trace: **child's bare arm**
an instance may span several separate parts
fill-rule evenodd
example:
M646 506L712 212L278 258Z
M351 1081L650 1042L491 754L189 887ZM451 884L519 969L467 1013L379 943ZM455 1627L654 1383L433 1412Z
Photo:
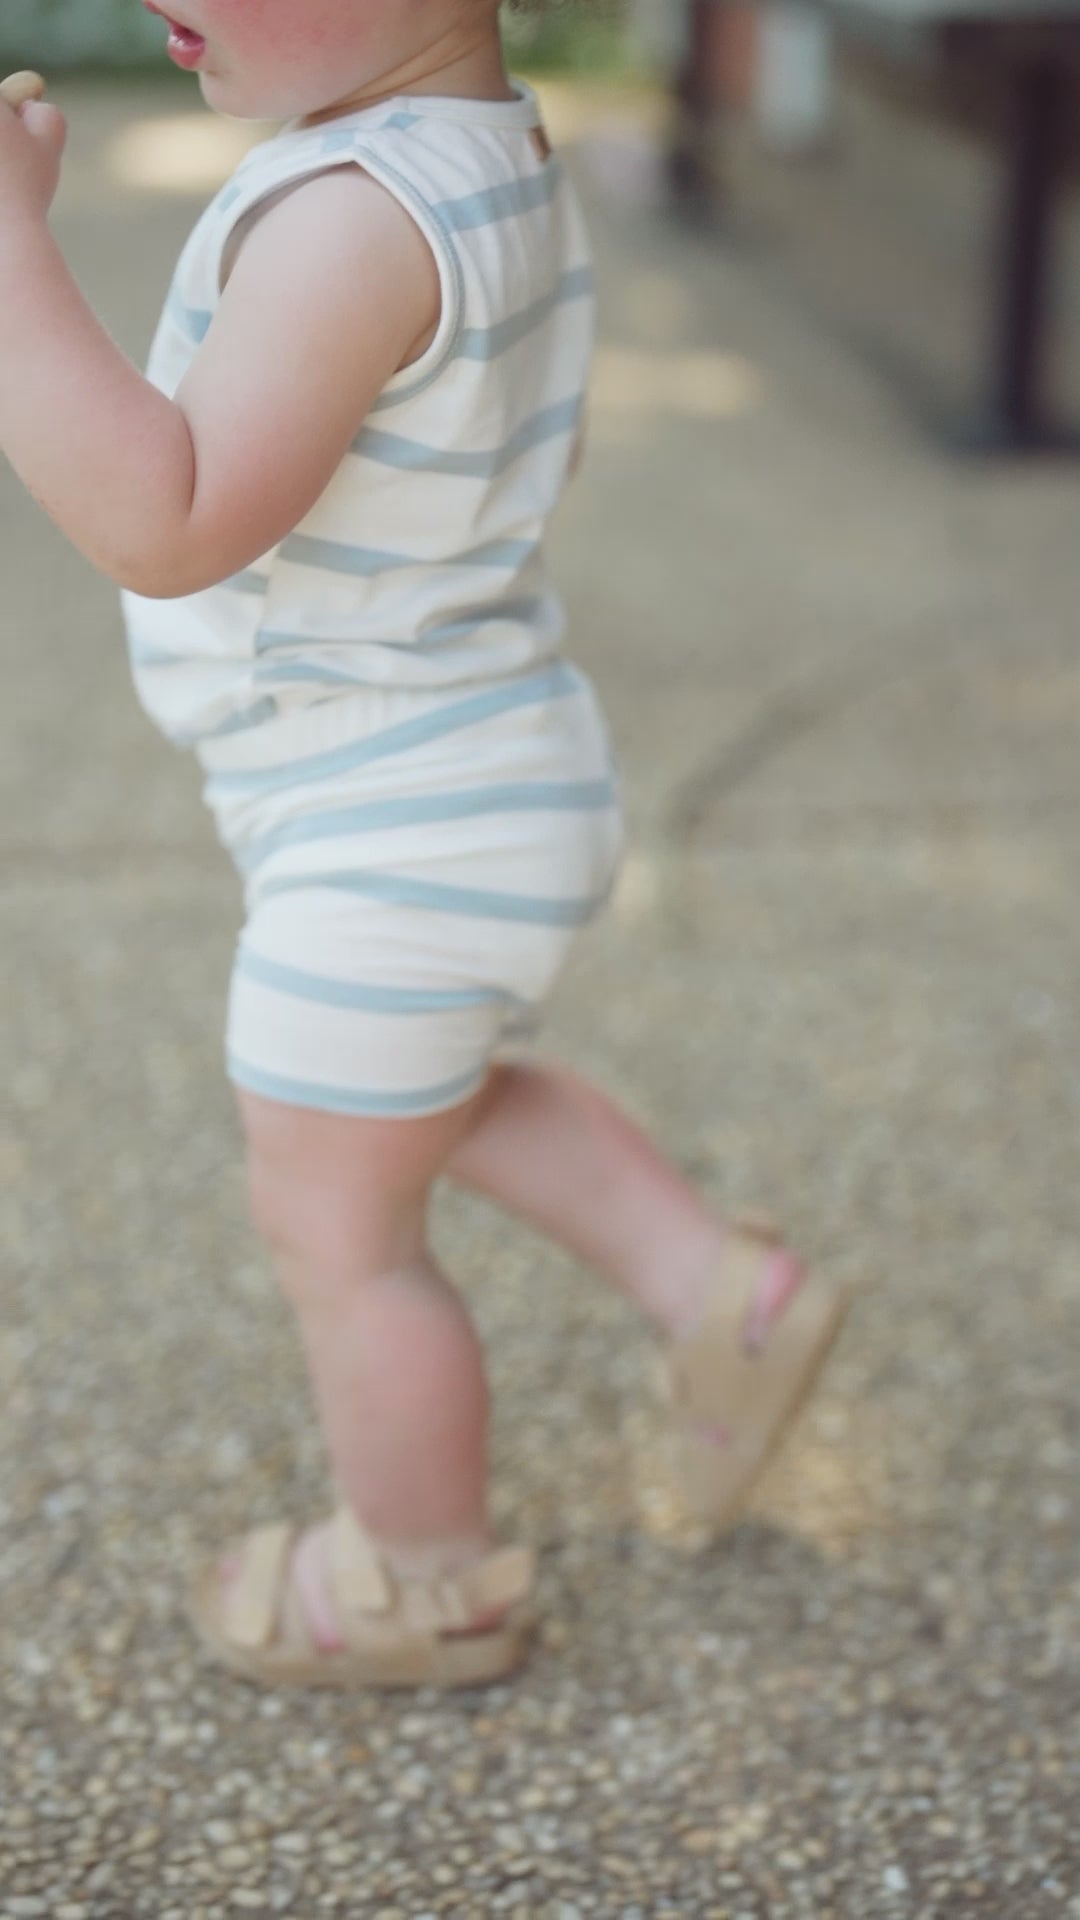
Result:
M92 563L119 583L145 591L187 516L192 492L193 447L181 412L147 383L113 343L84 300L46 226L0 233L0 447L32 495Z
M319 499L388 379L439 317L441 295L436 261L414 222L382 187L351 165L305 182L263 216L243 243L206 339L175 396L192 435L196 458L193 497L175 560L181 583L166 590L190 592L239 570L284 537Z
M241 569L282 539L320 497L380 390L439 315L439 281L434 258L414 223L386 191L352 165L307 180L259 219L240 251L209 332L173 401L151 386L113 343L81 295L45 222L51 190L41 143L9 109L0 109L0 446L33 495L91 562L120 585L164 599L195 592Z

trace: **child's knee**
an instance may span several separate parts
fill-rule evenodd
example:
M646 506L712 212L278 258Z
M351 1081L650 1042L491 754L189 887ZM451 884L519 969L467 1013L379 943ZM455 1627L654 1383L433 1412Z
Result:
M298 1263L327 1275L357 1283L415 1258L424 1245L425 1196L379 1194L358 1168L354 1180L340 1178L334 1171L290 1170L276 1158L270 1159L249 1148L248 1179L251 1216L257 1231L271 1252L290 1263Z
M426 1122L364 1121L269 1103L245 1094L240 1103L247 1139L250 1208L255 1228L271 1250L291 1264L304 1263L319 1271L359 1281L414 1261L424 1250L428 1193L461 1122L455 1115L433 1116Z

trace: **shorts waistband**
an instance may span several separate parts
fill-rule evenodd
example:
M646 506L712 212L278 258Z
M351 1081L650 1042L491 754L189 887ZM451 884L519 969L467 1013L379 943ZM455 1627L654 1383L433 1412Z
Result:
M214 775L266 768L360 741L407 722L424 717L519 685L524 690L535 684L541 695L546 681L554 697L568 691L568 681L584 680L582 673L559 656L523 673L492 680L479 680L437 690L367 687L356 693L339 694L274 715L249 728L196 743L193 751L205 773Z

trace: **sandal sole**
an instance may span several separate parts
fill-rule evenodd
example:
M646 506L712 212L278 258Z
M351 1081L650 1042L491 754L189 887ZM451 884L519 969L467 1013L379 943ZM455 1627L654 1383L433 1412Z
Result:
M285 1687L321 1688L341 1691L386 1690L427 1686L449 1689L490 1685L517 1670L526 1658L537 1627L534 1614L527 1605L512 1609L498 1629L473 1635L445 1636L428 1642L419 1638L405 1645L330 1653L244 1648L227 1638L220 1620L220 1582L215 1564L202 1567L191 1582L187 1598L186 1614L203 1648L220 1664L247 1681L270 1688Z

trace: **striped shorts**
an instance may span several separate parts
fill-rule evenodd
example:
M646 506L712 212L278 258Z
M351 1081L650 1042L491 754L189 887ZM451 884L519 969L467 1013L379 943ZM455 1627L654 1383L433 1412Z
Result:
M622 815L607 726L590 682L579 669L557 660L511 680L435 693L373 688L332 697L199 744L207 804L244 881L246 912L231 982L226 1041L228 1073L235 1085L286 1103L352 1115L410 1117L453 1107L481 1088L499 1044L532 1032L576 933L598 913L614 885L623 846Z

